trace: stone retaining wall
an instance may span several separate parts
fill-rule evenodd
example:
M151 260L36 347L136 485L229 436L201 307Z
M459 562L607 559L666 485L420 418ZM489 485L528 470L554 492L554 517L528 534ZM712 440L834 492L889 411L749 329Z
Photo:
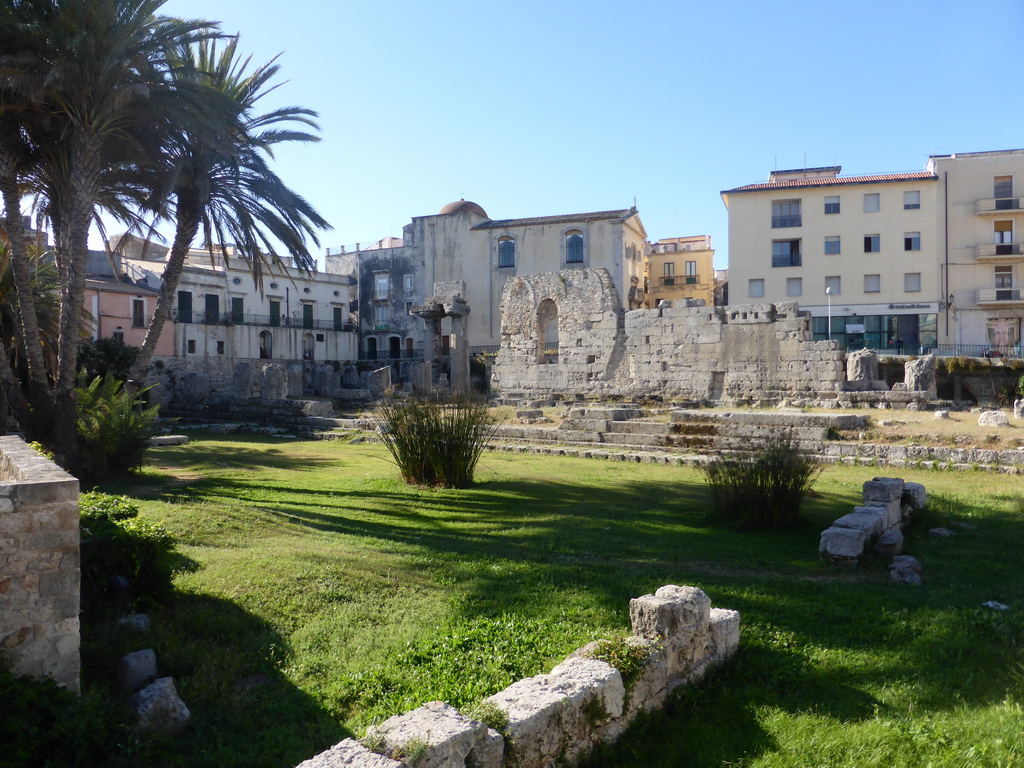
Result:
M60 685L79 691L80 655L79 613L80 575L78 480L65 472L16 436L0 437L0 652L13 674L39 678L50 677Z
M735 611L712 608L708 596L698 588L669 585L629 602L633 635L625 639L642 661L636 677L625 682L618 669L594 657L600 655L600 641L581 648L547 673L521 680L485 700L484 706L502 714L502 733L442 702L431 702L370 729L362 743L349 738L302 764L298 768L397 768L414 765L420 768L537 768L575 763L597 744L614 742L638 714L663 707L672 690L702 678L711 667L732 657L739 643L740 615Z

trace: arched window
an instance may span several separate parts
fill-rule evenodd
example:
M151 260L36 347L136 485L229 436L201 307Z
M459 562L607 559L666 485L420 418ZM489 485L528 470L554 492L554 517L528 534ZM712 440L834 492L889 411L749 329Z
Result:
M566 263L583 263L584 259L583 252L584 241L582 232L574 230L566 233L565 238Z
M304 360L314 360L314 338L312 334L307 333L302 336L302 355Z
M536 358L538 363L546 363L557 362L558 356L559 335L558 330L558 309L556 303L550 299L544 299L538 307L537 312L536 339L537 337Z
M514 238L507 236L498 239L498 268L510 268L515 267L515 256L516 244Z

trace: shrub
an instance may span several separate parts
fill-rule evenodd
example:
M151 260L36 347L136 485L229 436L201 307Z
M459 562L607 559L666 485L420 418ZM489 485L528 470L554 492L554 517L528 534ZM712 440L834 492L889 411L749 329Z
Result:
M472 485L475 468L484 449L493 436L496 424L483 402L465 396L448 399L413 398L403 401L392 399L385 400L375 411L381 436L399 468L405 482L419 485L450 488L464 488Z
M160 525L137 519L138 509L133 503L122 497L95 492L80 495L80 514L82 529L82 600L84 608L94 607L102 602L107 595L111 577L122 576L129 580L134 598L145 604L167 600L172 592L173 556L173 540Z
M108 374L117 379L122 381L126 380L129 372L136 359L139 352L139 347L127 345L122 341L109 337L94 340L80 345L78 361L79 370L84 373L89 380L106 377Z
M788 434L771 440L762 450L745 456L719 459L701 467L711 489L713 513L736 523L743 529L771 529L796 527L801 521L800 507L823 468L818 461L802 453Z
M78 415L78 431L83 445L82 480L95 482L127 473L141 466L144 452L155 426L159 407L145 408L141 399L146 390L137 393L125 390L121 382L108 375L104 378L94 378L87 385L82 377L76 390Z

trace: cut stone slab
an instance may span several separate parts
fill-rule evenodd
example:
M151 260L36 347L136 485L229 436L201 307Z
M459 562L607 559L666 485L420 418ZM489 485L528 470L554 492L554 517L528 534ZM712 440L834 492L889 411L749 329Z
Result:
M850 528L831 527L821 532L819 547L819 552L825 555L829 559L840 562L856 560L862 556L868 537L864 531Z
M904 540L902 533L899 529L889 529L880 536L874 547L874 551L884 556L890 557L894 557L901 554Z
M850 513L837 519L832 523L833 527L848 528L863 531L869 539L879 536L886 527L886 521L882 507L862 507L858 509L873 510L878 510L878 512L858 513Z
M912 512L919 511L925 508L927 501L926 487L922 484L913 482L907 482L901 500L901 505L907 508L908 512Z
M518 768L544 768L559 761L573 763L596 743L600 727L608 720L620 717L623 712L625 691L619 672L604 662L591 659L572 658L556 666L551 673L521 680L485 700L506 712L509 722L507 734L510 748L516 755Z
M453 707L442 701L435 701L403 714L392 717L381 724L368 729L366 739L368 743L382 742L388 754L397 756L405 753L408 744L426 747L416 764L416 768L501 768L504 750L504 740L499 733L459 712Z
M296 768L405 768L405 764L371 751L358 742L352 739L346 739L327 750L299 764Z
M894 527L900 527L902 522L902 506L898 500L888 502L872 501L863 506L855 506L853 510L853 514L862 514L875 515L879 516L882 521L882 530Z
M190 443L188 435L178 435L168 434L166 435L160 435L149 438L148 445L153 446L159 446L182 445Z
M125 690L133 692L138 690L156 677L157 673L156 655L154 649L145 649L124 655L119 662L117 672L117 682L119 687Z
M164 733L177 733L186 726L191 714L184 702L179 698L171 676L158 679L131 697L130 704L137 716L139 728L143 730Z
M886 502L897 501L901 498L905 485L903 479L895 478L877 477L864 483L863 488L863 498L865 502L872 501Z

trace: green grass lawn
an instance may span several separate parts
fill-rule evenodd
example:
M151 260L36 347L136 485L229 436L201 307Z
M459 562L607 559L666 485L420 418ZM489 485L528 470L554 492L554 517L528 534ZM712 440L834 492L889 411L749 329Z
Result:
M127 741L112 751L110 765L289 767L379 720L437 698L465 706L525 676L537 674L592 639L629 633L628 600L669 583L699 585L718 606L741 611L744 634L737 657L700 687L686 692L665 713L642 720L618 746L593 757L593 766L1006 766L1024 764L1022 699L1024 477L831 467L818 482L805 529L786 533L738 533L707 520L708 494L699 473L689 468L487 452L470 490L425 490L403 485L383 446L202 436L187 446L153 450L145 474L131 485L103 488L140 498L144 518L162 523L179 542L178 596L172 605L151 611L153 630L144 640L100 622L84 627L84 677L91 691L105 691L121 654L153 646L163 675L172 675L194 718L187 732L173 740ZM925 483L932 507L908 532L905 550L923 561L926 584L915 588L891 583L882 560L851 568L828 567L816 557L819 531L859 502L861 483L881 473ZM927 536L929 526L968 523L947 540ZM1003 614L980 606L993 599L1014 607Z

